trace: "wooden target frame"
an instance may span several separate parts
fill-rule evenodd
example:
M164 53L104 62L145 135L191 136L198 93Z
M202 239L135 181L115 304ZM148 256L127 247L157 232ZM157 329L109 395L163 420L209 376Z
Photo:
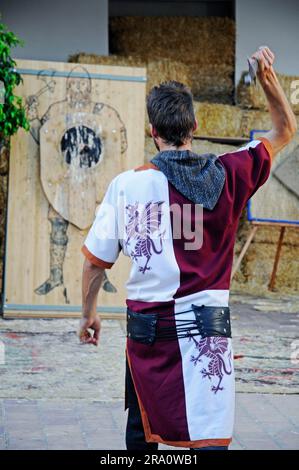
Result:
M59 184L59 179L66 178L66 163L57 164L57 158L74 155L85 173L89 173L86 186L93 193L91 198L83 192L87 209L95 211L109 183L118 172L140 166L144 163L144 134L146 75L146 68L92 65L39 61L17 60L17 67L23 78L23 83L18 87L17 94L25 100L31 127L30 134L20 129L11 142L7 223L3 304L4 317L76 317L81 315L81 278L83 259L81 248L89 230L84 219L81 228L78 221L72 222L74 210L79 201L75 185L71 185L62 217L59 212L61 208L61 194L55 199L50 190L45 192L45 184ZM107 278L98 295L98 311L106 316L123 314L125 310L125 282L128 278L130 261L121 254L113 269L107 271ZM88 127L89 134L85 141L81 134L76 142L76 134L67 123L73 118L73 111L78 117L72 121L72 129L82 114L82 126ZM66 129L56 131L52 121L65 112ZM43 129L59 139L48 147L52 150L47 153L47 137L39 136ZM103 165L103 172L97 170L96 180L92 180L93 168L89 162L93 159L95 164ZM104 158L97 158L94 143L101 140ZM61 136L69 130L69 139L65 138L69 146L65 151ZM98 184L101 177L99 187L100 197L94 195L94 182ZM56 164L45 165L42 172L41 167L48 159L56 159ZM79 156L79 140L84 147ZM51 173L51 167L62 174ZM96 126L92 130L93 115ZM69 215L69 221L64 218L65 214ZM88 114L88 122L83 121ZM94 141L90 145L90 135ZM49 193L52 200L48 200Z

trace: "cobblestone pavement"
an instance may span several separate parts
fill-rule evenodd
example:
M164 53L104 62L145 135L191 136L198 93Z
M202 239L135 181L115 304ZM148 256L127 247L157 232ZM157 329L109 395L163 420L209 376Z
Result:
M78 320L6 320L0 319L0 449L4 448L21 449L51 449L66 448L103 449L124 448L123 438L125 418L123 408L125 321L104 320L99 348L80 345L76 337ZM298 337L299 315L299 298L283 299L258 299L233 296L232 313L237 391L237 403L235 437L232 449L275 449L284 448L299 449L299 342ZM1 355L4 344L5 357Z

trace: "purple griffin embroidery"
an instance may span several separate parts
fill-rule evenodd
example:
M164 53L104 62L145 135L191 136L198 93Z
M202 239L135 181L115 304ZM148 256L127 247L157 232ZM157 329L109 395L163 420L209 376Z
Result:
M200 372L204 378L208 377L210 381L212 377L218 378L218 382L216 386L214 384L211 388L211 392L212 391L216 394L219 390L223 390L225 388L220 386L223 379L224 375L231 375L232 371L231 356L231 350L228 356L229 368L228 370L223 356L228 348L228 342L227 338L221 337L210 337L204 338L198 341L193 337L191 339L193 340L199 353L196 357L192 355L190 360L196 365L202 361L201 357L204 356L210 359L207 368L202 368Z
M138 203L126 205L126 209L128 216L128 222L125 228L127 237L125 245L129 246L132 239L136 240L134 248L130 254L133 260L137 262L139 258L145 257L145 265L139 267L139 271L145 274L146 271L151 269L148 264L153 254L161 254L163 249L162 244L162 233L159 233L161 223L162 211L161 207L164 201L153 202L151 201L144 205L141 205L141 210ZM160 240L160 250L156 247L152 237L155 232Z

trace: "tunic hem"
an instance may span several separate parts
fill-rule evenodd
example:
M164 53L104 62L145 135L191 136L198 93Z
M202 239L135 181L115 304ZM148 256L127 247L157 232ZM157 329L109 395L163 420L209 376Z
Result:
M143 406L135 385L129 356L128 351L126 351L127 358L129 367L131 372L132 379L137 397L141 415L144 430L145 438L146 442L151 443L159 443L171 446L177 447L181 447L198 448L212 446L228 446L231 442L233 438L218 438L204 439L185 441L172 441L164 440L160 435L152 433L146 411Z

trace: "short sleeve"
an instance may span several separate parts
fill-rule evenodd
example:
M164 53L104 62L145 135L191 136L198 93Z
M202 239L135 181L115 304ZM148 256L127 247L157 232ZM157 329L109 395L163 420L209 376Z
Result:
M118 196L115 178L110 184L103 200L97 211L95 219L92 225L82 248L82 251L86 258L92 263L102 268L107 269L111 268L117 259L121 248L118 235L118 223L117 218Z
M266 181L270 175L271 163L273 152L271 144L267 139L263 137L257 140L253 140L243 147L233 152L229 152L218 157L225 168L230 190L236 200L244 206L246 203L253 195Z

